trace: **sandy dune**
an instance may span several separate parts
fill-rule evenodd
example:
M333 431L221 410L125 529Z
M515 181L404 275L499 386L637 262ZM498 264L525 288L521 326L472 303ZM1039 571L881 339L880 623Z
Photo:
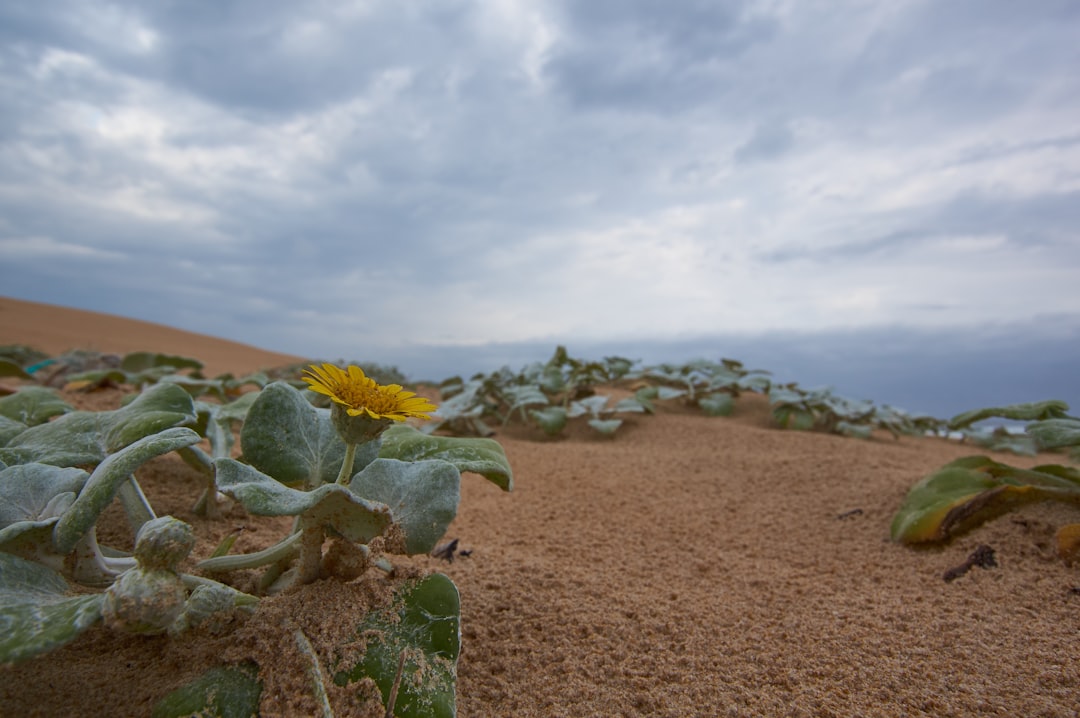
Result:
M1077 716L1080 709L1080 568L1068 568L1053 554L1052 532L1063 523L1080 521L1080 507L1032 505L987 524L943 547L919 552L888 541L889 521L909 487L919 478L973 449L943 440L878 437L868 441L773 429L762 397L744 396L732 418L709 419L674 404L630 423L612 442L575 432L561 441L541 441L519 429L498 435L515 470L515 491L507 495L476 476L464 476L460 514L448 533L473 553L448 565L430 558L416 561L448 573L461 590L463 651L459 664L458 714L465 717L616 716ZM183 677L190 645L164 638L121 640L97 629L48 660L35 660L3 674L0 715L146 715L146 707ZM151 349L195 356L212 372L242 372L296 358L131 320L1 299L0 343L23 342L54 352L77 345L116 351ZM217 530L190 516L187 506L196 478L179 462L161 460L143 480L152 501L211 535ZM962 562L979 543L995 549L998 568L977 569L948 584L942 572ZM314 704L300 696L264 707L264 715L304 715ZM1064 458L996 456L1000 460L1028 466ZM130 680L135 698L123 701L108 679ZM330 621L313 610L296 621ZM353 715L336 693L339 715Z

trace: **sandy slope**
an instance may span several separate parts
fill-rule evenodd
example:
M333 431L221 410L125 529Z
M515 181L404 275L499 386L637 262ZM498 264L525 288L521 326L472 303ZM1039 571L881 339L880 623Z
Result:
M0 297L0 344L26 344L50 354L57 354L70 349L83 349L122 354L147 350L195 358L203 362L205 375L212 377L228 371L240 375L265 368L293 363L305 358L263 350L235 342L185 331L162 325L76 309Z
M1053 555L1052 531L1062 523L1080 521L1079 508L1038 504L1000 518L943 548L916 552L887 540L891 516L914 481L971 449L937 440L876 438L870 441L773 430L761 397L742 397L734 418L708 419L672 404L657 416L635 419L611 442L578 432L561 441L539 441L518 429L499 436L515 470L515 492L506 495L476 476L465 476L460 513L449 533L474 553L451 564L418 560L448 573L461 589L463 650L459 666L459 716L1075 716L1080 708L1080 569L1066 567ZM33 661L5 674L0 685L0 715L137 714L179 680L190 657L184 642L154 639L132 642L93 632L47 661ZM218 369L248 370L273 354L157 327L162 344L148 343L145 325L95 315L71 327L69 311L38 307L34 326L20 327L4 299L1 342L20 341L57 350L68 338L109 337L107 348L159 349L214 360ZM162 459L143 478L152 501L211 534L217 530L185 513L195 479L180 462ZM996 549L999 568L974 571L949 584L941 576L982 542ZM311 705L299 696L264 707L266 715L302 715ZM121 702L103 674L132 680L142 703ZM1029 466L1061 457L996 459ZM244 541L273 540L272 530L247 535ZM306 621L334 621L311 607ZM338 715L354 714L340 702ZM335 616L346 621L347 605Z

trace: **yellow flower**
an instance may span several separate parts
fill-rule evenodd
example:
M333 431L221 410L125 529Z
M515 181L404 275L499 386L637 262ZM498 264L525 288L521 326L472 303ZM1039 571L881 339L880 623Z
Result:
M350 366L345 370L325 362L321 367L313 365L305 372L311 376L302 377L311 390L327 396L351 417L366 416L372 419L388 419L399 423L408 418L430 419L429 413L438 408L427 399L405 390L398 384L380 385L365 375L360 367Z

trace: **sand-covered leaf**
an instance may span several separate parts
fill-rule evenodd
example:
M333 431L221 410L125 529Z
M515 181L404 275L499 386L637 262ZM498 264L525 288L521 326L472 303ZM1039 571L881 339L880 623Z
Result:
M74 596L68 596L68 584L61 576L45 566L0 551L0 666L17 663L67 644L100 619L103 598L101 594Z
M1024 503L1052 499L1080 504L1080 472L1073 468L1056 465L1040 466L1030 470L1017 468L994 461L984 456L972 456L954 461L917 483L909 492L892 523L891 532L893 540L909 544L942 541Z
M382 534L392 521L390 507L359 496L345 486L334 483L325 484L311 491L303 491L290 488L250 466L228 458L215 460L218 489L239 501L251 514L270 516L302 516L306 522L330 526L351 541L365 543Z
M62 466L98 465L107 456L142 438L181 424L194 421L195 413L191 397L182 389L173 385L164 384L150 387L125 407L114 411L88 412L81 411L65 414L50 422L32 427L13 438L4 448L0 448L0 459L8 464L36 462Z
M369 613L358 626L357 637L366 643L363 657L352 666L339 664L334 667L334 683L342 687L367 677L373 679L381 692L384 704L388 701L400 666L402 675L392 714L400 718L452 718L456 713L456 665L460 650L460 601L457 589L447 576L435 573L401 589L389 609Z
M395 522L404 530L406 541L406 552L410 555L431 553L455 517L460 499L460 472L453 464L442 460L425 460L410 462L379 458L354 476L349 487L354 494L388 506Z
M232 666L213 667L194 681L171 692L159 701L151 713L151 718L187 718L191 716L212 716L216 718L252 718L259 715L259 703L263 687L258 679L258 666L251 662Z
M506 491L511 491L513 481L511 468L502 446L494 440L482 438L433 436L404 425L392 426L383 434L379 457L407 461L416 461L436 459L452 463L461 473L470 472L479 474Z

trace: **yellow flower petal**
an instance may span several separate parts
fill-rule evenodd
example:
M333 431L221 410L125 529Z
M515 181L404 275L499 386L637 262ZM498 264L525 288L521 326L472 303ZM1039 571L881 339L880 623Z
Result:
M425 398L416 396L414 392L406 391L398 384L380 385L365 375L360 367L351 365L345 370L328 363L321 366L312 365L306 372L309 376L304 376L303 380L310 390L327 396L334 402L343 406L350 416L366 415L374 419L387 419L400 422L408 418L430 419L429 413L438 408Z

